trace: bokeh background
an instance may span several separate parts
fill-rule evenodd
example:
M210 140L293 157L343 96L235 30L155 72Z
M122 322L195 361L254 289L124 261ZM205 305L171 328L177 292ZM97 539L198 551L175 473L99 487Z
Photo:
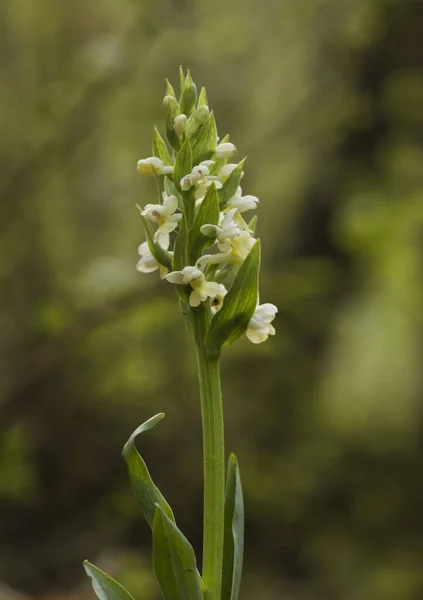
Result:
M162 409L168 417L139 443L154 477L175 510L179 524L200 554L202 502L200 414L193 351L169 284L134 270L143 233L135 204L154 200L154 185L135 171L136 160L151 154L152 124L163 125L162 102L165 76L177 83L179 63L190 68L198 85L206 85L222 136L229 131L240 153L249 157L243 189L260 197L258 233L264 249L260 299L278 305L277 336L258 348L242 340L224 353L223 368L227 449L236 452L241 465L246 505L246 560L241 600L420 600L423 596L423 342L423 2L410 0L155 0L2 0L0 7L0 423L0 597L60 600L93 597L80 563L89 557L128 586L137 600L159 600L150 565L150 533L137 508L119 452L135 426Z

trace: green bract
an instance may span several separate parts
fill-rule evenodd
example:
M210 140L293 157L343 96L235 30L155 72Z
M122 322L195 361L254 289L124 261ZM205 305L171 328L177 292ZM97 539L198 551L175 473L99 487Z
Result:
M217 146L217 130L215 118L213 112L211 112L207 120L202 127L198 129L196 133L192 137L191 141L192 147L192 153L195 165L211 158Z
M245 332L252 317L257 304L258 296L258 279L260 264L260 242L258 239L240 268L236 276L233 284L225 299L222 308L212 319L206 339L207 346L211 349L216 350L224 345L228 345L234 342Z
M188 251L189 263L193 265L199 257L203 249L210 241L207 237L202 234L200 230L203 225L208 224L217 225L219 220L219 207L217 191L213 183L208 189L203 201L197 213L193 224L189 232L188 241Z

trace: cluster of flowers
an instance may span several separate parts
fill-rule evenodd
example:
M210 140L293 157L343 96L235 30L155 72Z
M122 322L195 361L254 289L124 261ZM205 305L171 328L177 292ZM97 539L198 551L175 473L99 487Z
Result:
M194 264L171 272L155 259L147 242L142 243L137 250L140 256L137 268L140 272L149 273L160 269L161 277L174 284L190 286L189 303L192 308L210 300L213 315L221 309L227 292L225 284L236 273L256 242L252 224L245 221L244 214L256 208L259 201L257 197L243 194L242 188L238 187L235 194L227 200L220 212L218 224L203 224L199 232L209 240L207 247L212 251L199 257ZM157 155L138 161L137 170L146 176L166 176L171 183L172 194L163 190L159 204L147 204L141 211L141 215L155 226L153 241L170 254L171 234L178 235L183 217L184 203L180 193L191 191L197 213L210 187L220 190L231 174L239 165L226 162L236 153L236 146L225 139L213 148L211 160L203 160L196 165L178 181L174 181L175 161L174 156L168 165ZM278 311L275 305L268 303L257 306L245 333L252 343L261 343L276 332L271 323ZM176 138L181 143L203 125L210 115L208 106L204 103L192 109L190 115L176 114L170 123ZM165 107L176 103L173 93L165 96L164 103Z

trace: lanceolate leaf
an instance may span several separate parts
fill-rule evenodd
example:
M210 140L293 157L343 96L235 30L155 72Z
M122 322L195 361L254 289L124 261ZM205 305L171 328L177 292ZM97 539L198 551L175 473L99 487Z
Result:
M245 332L256 307L258 298L258 279L260 264L260 242L258 239L244 261L237 274L231 288L225 298L221 309L212 319L206 339L206 343L210 350L217 351L223 346L230 345Z
M170 80L166 79L166 88L165 95L169 95L174 97L176 100L176 95L174 89L172 85L169 81Z
M217 129L213 110L204 124L192 137L192 147L193 163L198 164L203 161L211 158L216 149L217 143Z
M189 259L189 264L194 264L199 257L206 243L211 241L210 239L203 235L200 230L201 226L208 224L217 225L219 220L220 213L219 208L217 192L214 183L208 189L206 194L201 204L188 237Z
M180 222L180 225L174 248L172 268L173 271L181 271L187 264L186 248L187 244L187 233L186 214ZM179 297L186 303L188 300L190 289L189 285L176 285L175 288Z
M187 232L186 219L184 215L180 222L178 234L175 242L173 258L172 266L172 270L175 271L182 270L188 264L186 254Z
M178 153L175 161L174 172L174 183L177 189L181 192L180 182L182 178L186 175L190 174L192 169L192 153L189 139L188 141L187 139L182 146Z
M165 97L164 105L165 109L166 121L166 136L169 143L172 148L176 151L178 151L181 145L180 141L174 129L174 120L176 116L180 114L179 104L173 94Z
M248 224L248 228L249 228L252 235L254 236L256 228L258 218L257 215L254 215Z
M245 157L237 166L232 172L219 191L219 197L221 210L225 207L227 203L236 193L238 187L239 187L242 176L243 169L246 159Z
M199 95L198 102L197 106L207 105L208 107L208 100L206 90L204 87L202 87Z
M171 178L165 175L164 180L164 188L166 192L169 196L171 195L175 195L178 199L178 204L180 209L182 210L183 206L181 202L181 196L177 189L176 188Z
M182 533L163 511L160 506L157 506L154 522L153 533L153 564L156 577L162 592L164 600L203 600L201 585L197 569L195 555L191 545Z
M87 574L92 579L92 586L95 593L99 600L134 600L132 596L126 591L124 587L97 567L89 562L84 560L84 568Z
M154 127L153 148L153 155L161 159L165 165L172 165L173 163L167 147L164 141L156 127Z
M158 243L154 241L154 232L153 228L151 224L146 217L140 215L143 222L146 235L147 242L151 253L154 257L158 263L171 270L172 263L172 259L169 252L163 248Z
M163 496L152 480L150 474L144 461L139 454L135 446L135 438L140 434L152 428L164 417L164 413L159 413L138 427L130 437L124 447L122 453L126 462L132 485L144 515L151 528L153 528L154 517L157 504L173 522L174 518L172 510Z
M180 66L179 69L180 90L180 92L181 96L183 92L185 87L185 74L184 74L182 66Z
M237 460L234 454L231 454L229 458L225 500L225 517L224 546L221 600L238 600L239 590L241 581L244 543L244 507L242 489Z

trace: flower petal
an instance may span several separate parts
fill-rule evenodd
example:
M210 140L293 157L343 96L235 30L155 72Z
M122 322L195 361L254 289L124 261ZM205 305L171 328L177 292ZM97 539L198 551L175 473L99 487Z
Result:
M189 302L190 306L194 307L198 307L201 303L203 300L201 292L200 294L200 289L194 289L191 293L189 298Z
M164 198L163 205L169 212L171 214L172 214L177 210L178 206L178 200L176 196L174 195L166 195L166 198Z
M182 271L174 271L166 275L165 279L171 283L181 285L185 284L184 283L184 275Z

